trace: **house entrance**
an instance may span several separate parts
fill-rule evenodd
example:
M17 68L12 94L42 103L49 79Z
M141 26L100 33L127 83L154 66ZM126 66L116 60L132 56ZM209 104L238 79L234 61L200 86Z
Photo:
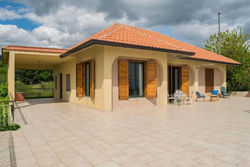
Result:
M187 95L189 95L189 67L187 66L175 66L169 65L168 70L168 90L169 94L174 94L177 89L180 90Z
M169 81L168 86L169 92L170 94L174 94L177 89L181 90L179 89L181 89L181 67L169 66L169 70L168 81Z

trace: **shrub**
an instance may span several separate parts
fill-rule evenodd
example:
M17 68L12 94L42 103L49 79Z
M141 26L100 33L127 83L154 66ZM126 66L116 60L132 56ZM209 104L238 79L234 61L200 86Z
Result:
M4 97L8 96L8 88L7 84L0 84L0 98L6 98Z
M12 130L16 130L20 128L20 126L19 125L15 123L10 121L9 115L8 111L9 113L9 106L7 105L0 105L0 131Z

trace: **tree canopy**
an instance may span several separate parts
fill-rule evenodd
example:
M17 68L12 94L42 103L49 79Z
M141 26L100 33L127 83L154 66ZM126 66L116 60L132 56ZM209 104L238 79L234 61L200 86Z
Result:
M237 91L245 91L250 90L250 38L250 34L246 33L245 34L240 30L238 31L235 29L231 31L227 30L225 32L221 32L220 35L220 41L221 55L228 57L237 61L241 63L241 65L239 66L228 66L227 69L227 82L228 90ZM216 33L212 35L211 34L208 40L206 41L205 48L216 53L218 53L218 46L219 48L218 41L218 34Z
M43 82L53 81L53 74L52 70L30 70L22 69L18 69L17 68L15 78L16 76L16 81L21 81L25 84L27 85L30 84L35 84Z

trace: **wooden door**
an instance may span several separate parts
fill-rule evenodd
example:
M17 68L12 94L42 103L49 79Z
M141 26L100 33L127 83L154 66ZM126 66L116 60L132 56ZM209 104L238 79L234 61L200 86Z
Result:
M206 67L205 72L205 92L211 92L214 88L214 69L207 69Z

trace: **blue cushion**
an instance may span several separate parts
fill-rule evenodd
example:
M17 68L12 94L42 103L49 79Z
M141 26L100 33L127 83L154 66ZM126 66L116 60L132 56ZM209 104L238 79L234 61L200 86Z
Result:
M218 90L212 90L211 94L214 95L218 95Z
M201 95L199 91L196 92L196 93L198 97L207 97L205 95Z

